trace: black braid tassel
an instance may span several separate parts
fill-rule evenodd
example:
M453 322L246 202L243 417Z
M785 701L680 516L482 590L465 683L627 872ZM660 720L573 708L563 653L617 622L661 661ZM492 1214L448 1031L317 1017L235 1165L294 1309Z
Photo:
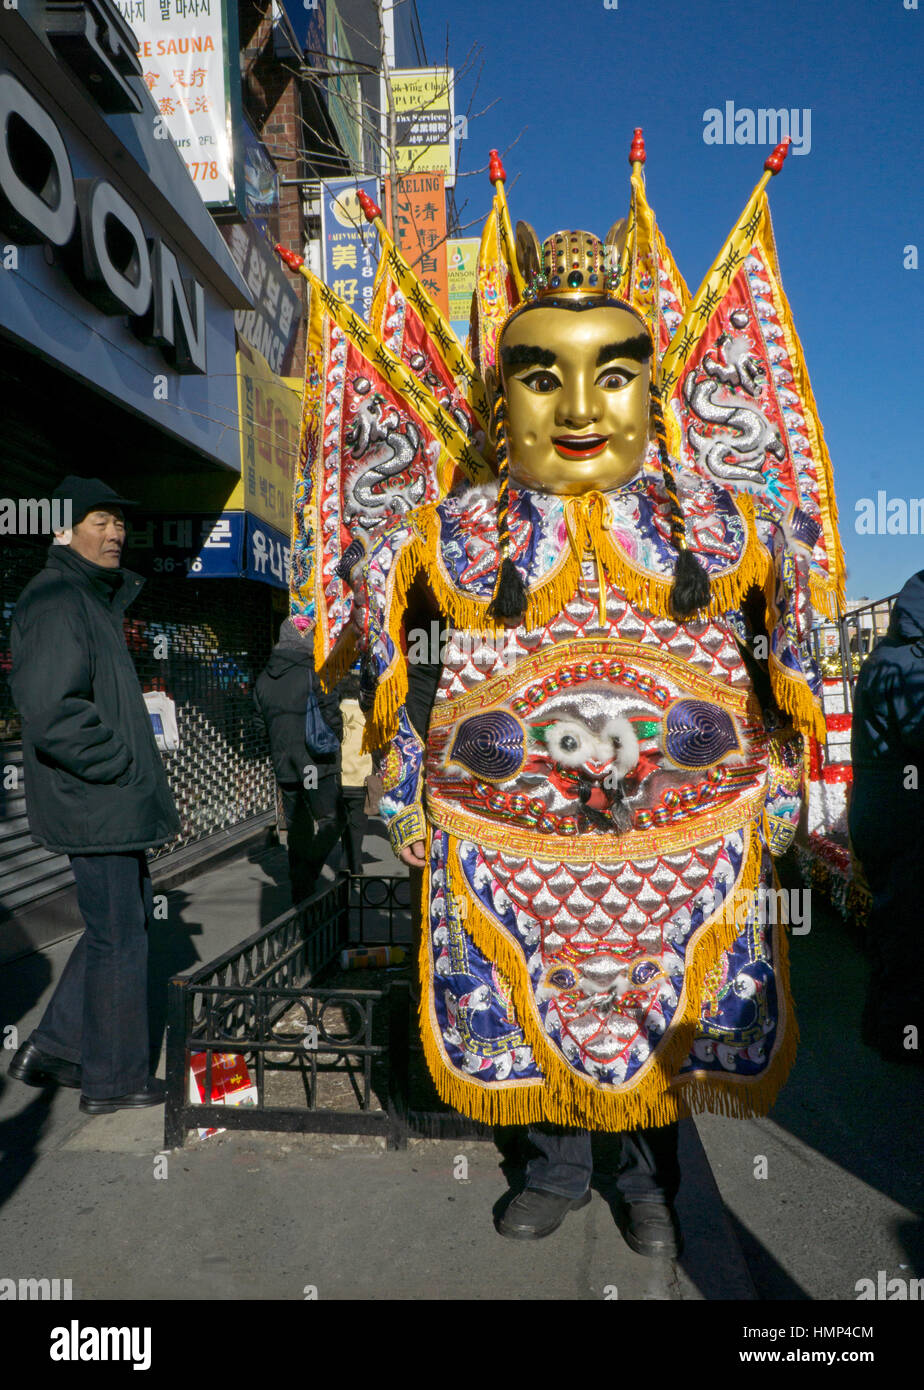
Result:
M671 591L671 607L673 616L681 620L691 618L698 610L708 607L711 597L709 577L702 564L690 550L684 548L679 551L674 573L674 579Z
M500 567L496 590L488 611L491 616L499 620L522 620L525 616L527 605L527 590L521 575L512 560L508 557L503 560Z

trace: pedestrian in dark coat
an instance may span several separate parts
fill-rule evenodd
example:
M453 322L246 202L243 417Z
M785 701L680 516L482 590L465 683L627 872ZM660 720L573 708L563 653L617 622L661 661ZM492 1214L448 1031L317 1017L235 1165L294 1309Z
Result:
M852 725L853 788L849 814L850 838L870 885L873 900L869 923L873 964L863 1019L863 1039L893 1060L921 1062L924 1045L924 994L919 959L921 924L920 874L924 826L924 569L907 582L895 602L887 634L863 664L856 687Z
M254 694L255 707L266 725L275 774L281 790L288 833L287 847L293 903L300 902L316 891L321 870L345 831L346 822L341 791L341 748L329 754L315 754L305 742L306 711L310 692L316 696L322 718L340 744L344 732L337 693L325 694L315 671L312 628L307 619L287 619L281 626L279 640L257 681Z
M25 794L31 834L43 846L70 855L85 932L75 948L39 1026L15 1056L9 1073L31 1085L52 1082L81 1088L80 1109L92 1114L156 1104L163 1100L163 1084L150 1077L147 1001L147 928L154 902L144 850L164 843L181 828L140 686L124 637L123 616L145 581L119 565L126 532L122 507L134 505L97 479L67 477L53 496L72 501L72 529L57 533L44 569L25 586L12 616L10 690L22 718Z

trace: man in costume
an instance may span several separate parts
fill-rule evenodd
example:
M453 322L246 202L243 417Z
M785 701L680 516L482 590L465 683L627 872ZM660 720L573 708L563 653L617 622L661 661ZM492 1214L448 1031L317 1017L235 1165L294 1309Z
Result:
M782 166L788 142L779 145L695 297L688 293L646 202L642 132L634 132L630 216L601 242L586 232L559 233L541 246L522 222L514 244L497 152L489 165L496 198L482 238L468 345L464 350L391 240L375 204L359 199L384 248L368 325L287 250L276 249L313 284L293 543L293 611L318 614L318 662L334 682L360 650L369 746L383 758L383 813L393 845L420 886L420 1021L426 1060L443 1101L483 1123L527 1126L535 1151L524 1192L508 1206L499 1229L515 1239L543 1237L589 1197L591 1131L623 1136L624 1234L639 1252L670 1255L680 1247L671 1205L677 1186L676 1121L701 1109L739 1116L765 1115L790 1068L797 1041L771 857L789 846L800 811L803 733L823 733L818 676L803 653L814 601L833 614L842 601L843 571L827 450L779 270L764 188Z
M581 231L549 238L533 275L532 295L509 316L499 335L495 413L499 485L464 489L388 523L368 551L356 604L379 689L393 683L392 720L381 807L396 852L424 875L421 1024L427 1061L441 1097L463 1112L488 1123L527 1123L537 1155L527 1167L527 1188L508 1208L498 1228L513 1239L543 1237L590 1197L590 1129L624 1134L625 1237L642 1254L676 1254L677 1119L700 1107L746 1116L765 1113L792 1063L796 1041L781 925L767 922L756 888L772 884L768 839L774 810L793 821L801 757L748 644L759 634L773 651L798 645L807 629L806 563L764 507L700 479L681 501L667 449L648 326L629 304L616 298L600 241ZM411 660L416 625L436 610L450 627L439 664ZM754 684L767 685L763 710Z

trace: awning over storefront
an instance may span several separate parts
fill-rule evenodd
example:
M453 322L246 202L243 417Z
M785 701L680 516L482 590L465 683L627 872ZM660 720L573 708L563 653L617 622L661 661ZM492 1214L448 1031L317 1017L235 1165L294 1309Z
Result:
M138 497L141 506L128 519L129 527L124 558L126 565L144 574L161 574L200 579L239 577L255 579L281 589L288 589L292 506L301 409L300 384L276 376L259 353L242 343L237 353L241 472L231 491L219 481L190 477L136 479L127 495Z

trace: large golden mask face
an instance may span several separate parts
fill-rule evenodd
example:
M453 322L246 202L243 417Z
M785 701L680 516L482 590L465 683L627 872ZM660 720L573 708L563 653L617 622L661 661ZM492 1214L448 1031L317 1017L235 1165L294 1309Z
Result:
M641 468L649 436L649 361L644 359L651 340L635 315L615 306L602 306L578 312L549 306L534 308L514 318L503 335L500 352L507 407L507 430L510 477L524 486L561 495L576 495L595 489L606 491L630 481Z

